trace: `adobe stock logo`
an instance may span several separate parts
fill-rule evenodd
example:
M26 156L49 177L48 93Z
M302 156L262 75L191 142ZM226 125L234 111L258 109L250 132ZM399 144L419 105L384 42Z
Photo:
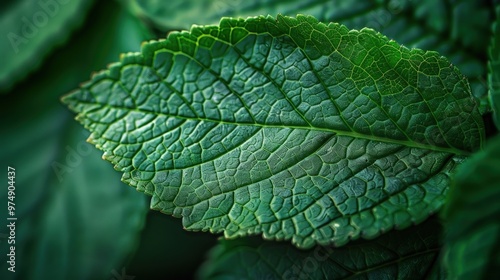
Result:
M55 17L59 12L62 5L66 5L70 0L41 0L37 2L37 4L39 9L35 12L29 17L24 16L20 18L21 24L21 28L19 29L19 33L11 32L7 33L7 37L15 53L18 54L20 45L28 43L30 39L36 37L40 29L46 26L51 18Z
M83 159L88 156L92 153L92 146L84 140L82 140L72 147L68 145L64 148L66 152L65 157L61 157L65 160L62 162L54 161L50 164L55 173L59 182L62 182L66 173L71 173L81 164ZM82 132L82 135L87 136L86 132Z

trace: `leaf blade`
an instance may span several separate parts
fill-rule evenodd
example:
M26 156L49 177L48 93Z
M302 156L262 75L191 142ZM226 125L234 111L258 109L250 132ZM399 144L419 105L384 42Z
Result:
M78 114L77 119L92 132L89 140L105 152L104 157L125 173L121 180L153 196L151 208L183 218L184 226L194 230L224 231L229 238L255 232L263 233L266 238L289 239L299 247L311 247L314 243L342 245L352 238L377 236L382 231L421 222L441 206L452 169L462 160L457 155L466 154L480 146L484 135L482 120L466 82L456 68L436 53L407 49L371 30L351 31L338 24L320 24L313 17L301 16L293 18L280 16L222 20L219 26L193 27L190 32L171 33L165 41L150 42L143 47L142 54L129 55L62 100Z

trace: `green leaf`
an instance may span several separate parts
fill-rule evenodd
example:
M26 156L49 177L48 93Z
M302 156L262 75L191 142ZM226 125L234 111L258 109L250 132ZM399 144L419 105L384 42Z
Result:
M11 244L2 238L10 233L6 226L8 193L7 186L0 193L0 205L4 207L0 213L0 219L5 222L0 230L0 279L111 279L114 270L120 272L124 261L134 250L146 216L147 206L143 195L130 188L125 188L119 180L119 176L84 139L89 133L72 120L72 116L60 103L58 99L62 94L75 87L93 70L102 67L117 57L117 53L133 50L146 38L138 22L112 1L104 1L96 5L97 9L91 13L93 20L72 40L55 54L48 57L42 69L14 88L10 94L3 96L0 106L2 145L0 152L3 178L7 180L7 165L13 166L16 170L15 187L16 221L16 273L7 270ZM128 35L125 39L120 39L124 34Z
M166 2L151 0L122 0L130 9L135 14L151 22L158 28L165 31L176 29L187 29L193 24L205 25L210 24L217 24L222 17L245 17L270 14L275 15L279 13L290 16L294 16L298 13L305 14L310 14L320 19L326 20L336 17L348 17L367 8L373 8L377 5L368 1L361 1L360 5L352 6L346 1L338 1L334 4L330 1L325 0L305 1L296 0L286 1L254 0L224 0L220 1L198 0L175 0Z
M498 130L500 130L500 26L500 5L497 5L496 11L497 19L493 26L493 34L489 50L489 59L488 64L489 70L488 74L489 92L489 98L494 115L494 121Z
M12 1L5 2L0 9L0 51L2 55L2 67L0 67L0 92L6 92L10 87L23 78L34 69L38 67L47 54L55 47L66 41L72 31L81 24L92 3L90 0L30 0Z
M451 173L460 158L480 146L484 135L482 120L467 83L456 67L437 53L405 48L370 29L355 31L334 23L324 25L308 15L295 18L280 16L243 19L223 19L219 26L193 27L190 32L171 33L166 40L154 41L144 45L141 53L127 55L62 100L78 114L77 119L92 132L89 141L105 152L103 156L124 173L123 181L152 196L151 208L182 218L186 229L221 232L230 237L261 233L268 239L291 239L297 246L306 248L318 243L340 245L359 237L371 238L394 227L403 228L422 221L442 206Z
M355 5L349 0L280 1L260 0L173 0L167 1L145 0L121 0L128 5L132 12L163 31L169 31L175 29L187 29L193 24L216 24L221 17L244 17L270 14L275 15L279 13L290 16L301 14L309 14L324 22L338 22L352 29L372 28L406 46L438 51L456 65L470 81L473 94L481 100L481 112L488 111L486 77L487 73L485 57L488 44L488 33L494 18L492 4L486 1L460 0L450 4L448 0L390 1L358 0Z
M500 225L499 221L500 213L500 175L499 171L500 163L500 137L491 138L491 140L485 149L471 158L459 168L449 195L448 202L444 215L447 221L446 225L445 262L451 279L492 279L497 278L500 267Z
M341 248L323 247L318 247L308 250L300 250L282 242L268 242L256 237L232 240L220 240L218 245L211 250L208 259L198 272L199 279L445 279L444 275L434 269L439 263L439 259L441 226L436 219L431 219L422 224L403 231L393 231L376 239L368 241L364 240L354 242Z

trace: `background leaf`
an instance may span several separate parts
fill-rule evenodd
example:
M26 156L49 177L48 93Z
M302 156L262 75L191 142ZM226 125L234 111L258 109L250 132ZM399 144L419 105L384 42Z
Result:
M359 237L371 238L394 227L403 228L422 221L442 206L451 172L460 158L454 155L466 155L481 145L484 134L482 121L465 79L448 61L436 53L404 48L371 30L351 31L339 24L321 25L313 17L283 18L259 17L246 20L222 19L220 26L194 27L190 33L172 33L166 40L145 44L141 53L127 56L63 99L78 114L77 119L92 132L89 140L105 152L104 157L125 173L121 180L152 196L151 208L182 218L184 226L191 230L223 231L228 238L258 233L272 239L291 239L297 246L307 248L317 243L341 245Z
M77 26L81 25L93 1L89 0L22 0L18 1L8 0L1 3L0 10L0 52L2 55L2 67L0 67L0 92L5 92L14 84L26 76L33 70L38 67L44 58L57 46L64 42Z
M495 279L500 269L500 203L500 176L498 168L500 164L500 137L493 138L485 149L470 159L460 167L454 180L455 184L451 189L445 213L446 222L445 253L445 262L451 279Z
M244 238L233 240L220 240L218 245L211 250L207 262L199 269L199 279L446 279L439 270L434 270L435 266L439 266L439 260L441 225L436 219L430 219L422 224L402 231L393 231L376 239L368 241L364 240L356 241L340 248L326 247L318 247L308 250L301 250L291 247L286 243L265 241L258 237Z
M145 31L138 22L113 2L104 2L97 5L91 14L93 21L74 37L69 44L48 58L42 69L12 90L16 93L3 96L0 109L2 144L0 154L3 176L7 176L7 164L16 168L16 215L18 219L16 230L16 273L7 272L7 256L9 245L6 241L7 229L4 225L0 230L1 237L0 250L0 279L111 279L114 270L120 274L124 260L133 252L145 217L147 207L143 196L132 189L124 188L116 173L84 139L89 134L73 122L71 114L60 103L59 97L88 76L90 72L117 58L119 53L135 49L146 38ZM0 205L7 205L7 188L0 193ZM6 221L7 211L0 211L0 220Z
M496 8L497 19L492 28L493 30L493 34L489 50L489 59L488 64L489 70L488 74L489 92L489 97L494 114L494 119L497 129L500 130L500 64L500 4Z

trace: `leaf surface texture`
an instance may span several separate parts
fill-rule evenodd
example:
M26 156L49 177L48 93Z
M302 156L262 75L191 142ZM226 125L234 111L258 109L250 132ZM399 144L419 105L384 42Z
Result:
M213 1L207 0L175 0L167 1L145 0L123 0L132 12L163 32L181 29L187 29L193 24L205 25L217 23L221 17L244 17L262 15L275 15L279 13L289 16L300 14L309 14L324 22L338 22L352 29L372 28L405 46L437 51L457 66L470 82L473 94L481 100L481 112L489 110L486 81L487 77L486 56L489 38L483 34L489 34L491 25L494 20L493 4L486 1L464 0L453 1L444 0L403 1L383 0L379 1L365 0L356 1L355 6L350 0L316 0L308 1L292 0L288 1L252 0Z
M117 170L124 172L123 181L152 196L151 208L182 218L186 229L222 232L229 238L258 232L271 239L291 239L297 246L307 248L317 244L342 244L361 236L370 238L395 227L402 228L422 221L442 206L452 170L461 158L481 146L484 132L482 120L467 82L454 65L436 53L406 48L369 29L358 31L333 23L326 25L309 16L290 17L280 16L243 19L223 19L219 26L194 27L188 32L172 32L166 40L150 42L143 46L142 53L129 54L62 100L78 114L77 119L92 132L89 140L104 152L104 158L112 162Z

